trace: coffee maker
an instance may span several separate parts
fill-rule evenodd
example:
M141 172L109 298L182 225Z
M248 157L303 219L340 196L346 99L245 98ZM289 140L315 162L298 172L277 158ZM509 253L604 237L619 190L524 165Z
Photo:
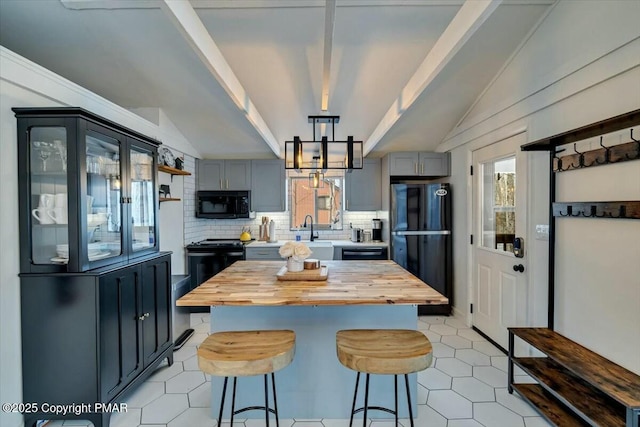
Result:
M373 219L372 222L372 240L375 242L381 242L382 240L382 223L381 219Z

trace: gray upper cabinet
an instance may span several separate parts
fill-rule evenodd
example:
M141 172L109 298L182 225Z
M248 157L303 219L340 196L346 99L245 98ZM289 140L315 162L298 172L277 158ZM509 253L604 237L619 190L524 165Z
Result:
M394 176L450 176L450 157L449 153L420 152L395 152L388 154L389 168L389 175Z
M226 160L225 165L224 190L251 190L251 160Z
M251 184L251 160L198 160L198 190L250 190Z
M222 190L222 185L224 173L224 160L198 160L198 190Z
M251 175L252 179L251 186L251 210L254 211L266 212L285 211L285 186L286 178L284 160L276 159L272 160L251 160Z
M345 201L345 209L351 211L366 211L379 210L382 208L381 197L381 162L379 158L375 159L370 159L364 158L363 169L355 169L350 172L345 174Z

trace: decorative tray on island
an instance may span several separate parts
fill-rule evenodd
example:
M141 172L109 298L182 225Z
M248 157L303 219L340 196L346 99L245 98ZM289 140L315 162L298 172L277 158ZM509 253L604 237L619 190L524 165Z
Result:
M278 271L276 275L278 280L283 281L326 281L328 276L328 268L326 265L322 265L317 269L305 269L299 272L289 272L286 266L284 266Z

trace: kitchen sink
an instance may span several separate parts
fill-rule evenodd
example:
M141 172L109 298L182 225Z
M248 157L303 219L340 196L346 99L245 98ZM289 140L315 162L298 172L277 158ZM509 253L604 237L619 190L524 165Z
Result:
M310 248L312 252L310 258L322 260L333 260L334 252L333 245L331 241L319 241L317 240L312 242L307 240L301 241Z

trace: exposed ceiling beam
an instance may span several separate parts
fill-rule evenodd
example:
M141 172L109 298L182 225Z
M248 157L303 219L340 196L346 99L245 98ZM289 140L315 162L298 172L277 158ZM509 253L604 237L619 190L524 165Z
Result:
M422 63L385 114L380 122L366 141L363 148L364 154L368 154L415 101L419 96L434 80L444 68L486 20L500 5L501 0L467 0L463 5L434 45Z
M189 1L175 0L163 0L163 9L183 35L208 69L238 107L260 135L278 157L281 157L283 150L243 87L195 11Z
M328 111L331 62L334 29L336 5L336 0L326 0L325 14L324 50L322 84L321 101L321 111Z

